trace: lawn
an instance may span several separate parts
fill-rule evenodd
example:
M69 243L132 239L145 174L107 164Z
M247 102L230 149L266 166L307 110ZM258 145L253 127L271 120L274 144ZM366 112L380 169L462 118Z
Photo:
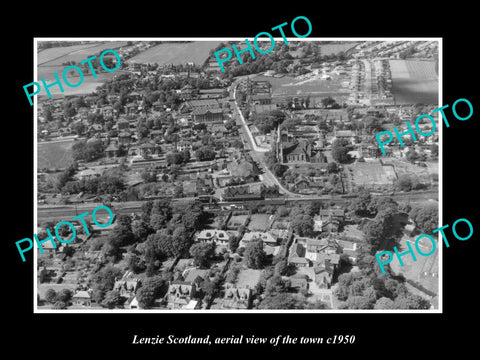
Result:
M437 245L437 249L431 256L422 256L418 254L415 248L415 241L416 237L409 237L404 234L397 248L400 254L401 253L408 250L406 243L408 240L411 246L414 250L417 261L414 261L411 255L402 256L402 260L405 266L401 267L396 255L390 264L391 267L394 272L403 274L408 279L410 279L419 283L427 289L438 294L439 281L438 274L439 261L438 254L438 242ZM419 244L422 252L426 253L430 252L431 244L428 240Z
M435 70L435 61L429 61L394 60L389 60L392 77L392 92L395 98L395 104L414 104L418 103L438 105L438 76Z
M194 41L196 42L184 43L165 43L152 47L128 60L129 62L136 63L156 63L160 65L174 64L175 65L184 64L190 62L200 65L209 57L210 51L220 44L222 41Z
M270 219L271 215L263 214L256 214L251 216L251 219L248 228L251 231L265 231L269 229Z
M37 148L37 168L40 169L46 168L50 169L55 168L65 168L73 162L73 158L71 148L74 142L73 140L68 140L60 142L45 143L39 142Z
M252 290L258 282L260 278L261 272L261 270L247 269L243 269L239 272L236 283L237 288L243 288L247 286L249 286Z

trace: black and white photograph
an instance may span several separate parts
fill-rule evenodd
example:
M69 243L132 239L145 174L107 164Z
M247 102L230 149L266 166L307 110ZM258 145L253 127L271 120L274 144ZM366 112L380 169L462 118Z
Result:
M37 4L14 13L16 27L4 21L3 64L7 74L4 90L4 191L5 295L4 319L7 350L27 352L27 345L38 359L54 356L128 358L190 357L211 358L278 356L288 358L305 357L436 356L450 350L473 351L476 333L465 324L475 321L475 278L478 250L477 171L478 103L474 8L460 3L430 6L413 3L357 3L266 4L268 9L243 3L149 4L145 3L77 4Z
M35 247L37 291L37 310L97 311L101 310L252 311L298 310L325 311L364 310L438 310L441 300L439 281L441 268L435 242L416 238L437 228L439 208L439 131L439 70L441 66L440 39L286 39L271 40L137 41L77 41L36 39L38 96L35 111L37 122L37 238L46 241ZM48 232L60 235L64 242L48 240ZM394 256L407 250L416 245L420 252ZM91 213L100 205L112 210L95 212L96 224ZM238 59L218 55L239 52ZM409 134L407 122L415 128ZM382 131L387 138L375 138Z

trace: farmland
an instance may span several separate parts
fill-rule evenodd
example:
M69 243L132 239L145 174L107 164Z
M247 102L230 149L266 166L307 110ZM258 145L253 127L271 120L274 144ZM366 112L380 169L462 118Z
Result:
M394 60L389 60L392 77L392 92L395 98L395 104L415 104L417 103L438 105L438 76L435 70L435 61L429 61Z
M346 52L351 49L355 47L355 46L360 43L356 42L344 42L340 43L328 44L323 44L319 45L321 55L326 55L337 54L341 52Z
M65 62L72 61L79 62L84 60L93 55L108 49L116 49L127 44L125 41L110 41L108 42L95 43L63 47L58 47L46 49L38 53L37 62L38 60L38 66L48 65L49 66L58 66Z
M40 82L43 77L47 84L54 82L54 73L58 74L61 79L63 71L66 66L61 64L71 61L79 62L106 49L116 49L126 44L128 42L116 41L106 42L77 45L73 46L49 48L38 53L37 82ZM52 86L49 90L53 97L57 95L64 96L82 94L88 94L94 92L98 86L102 85L107 80L121 73L121 70L113 72L106 72L101 69L96 69L97 76L96 80L89 71L88 75L85 71L83 83L79 86L74 88L63 85L64 91L62 94L58 86ZM67 75L70 80L74 83L78 81L76 71L73 75ZM43 97L47 96L43 89L38 96Z
M46 143L38 142L37 165L37 169L50 168L48 169L57 168L64 168L68 166L73 160L71 149L74 142L73 140L66 140L66 141Z
M171 64L175 65L184 64L190 62L200 65L209 57L210 50L213 49L221 43L220 41L195 41L197 42L183 43L166 43L155 46L129 59L129 62L136 63L156 63L160 65L166 65Z

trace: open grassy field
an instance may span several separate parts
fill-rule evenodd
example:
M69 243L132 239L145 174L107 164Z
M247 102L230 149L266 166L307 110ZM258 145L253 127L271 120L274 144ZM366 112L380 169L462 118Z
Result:
M102 85L106 81L125 72L126 71L119 70L112 72L101 72L96 70L97 77L96 79L90 74L84 74L84 78L82 83L80 86L72 88L65 85L62 78L61 80L64 91L62 94L58 86L52 86L49 90L53 98L72 95L82 95L89 94L95 91L97 87ZM42 66L38 68L37 79L36 81L41 84L41 79L44 78L47 84L53 83L55 79L53 74L56 72L61 79L65 67L60 65L61 66ZM42 85L41 93L36 97L47 99L47 95ZM68 74L67 79L72 83L78 82L78 78Z
M337 54L341 52L346 52L356 46L360 42L340 42L342 43L329 44L325 44L319 45L321 55L324 55Z
M50 168L64 168L68 166L73 160L71 148L74 142L73 140L68 140L60 142L45 143L39 142L37 148L37 169Z
M108 49L116 49L126 45L127 41L107 41L105 42L93 42L90 44L78 45L63 47L58 47L46 49L38 53L37 62L38 60L38 66L45 65L53 66L62 64L68 61L76 61L77 63L86 59L90 56Z
M196 64L202 64L209 57L209 52L221 43L221 41L196 41L189 43L165 43L152 47L128 60L129 62L136 63L155 63L162 65L174 64L175 65L184 64L188 62L192 62Z
M429 61L394 60L389 60L392 77L392 92L395 98L395 104L413 104L417 103L438 105L438 76L435 70L435 61Z
M410 279L419 283L427 289L438 294L439 279L438 276L439 268L438 245L436 250L432 255L426 256L422 256L416 252L415 245L415 241L416 237L411 237L404 235L400 241L400 245L396 247L400 253L408 250L406 243L408 241L415 252L417 261L413 261L413 258L409 255L402 257L402 260L405 266L401 267L396 255L390 264L390 266L394 272L403 274L408 279ZM419 245L423 253L429 253L432 247L431 242L425 239L421 239Z

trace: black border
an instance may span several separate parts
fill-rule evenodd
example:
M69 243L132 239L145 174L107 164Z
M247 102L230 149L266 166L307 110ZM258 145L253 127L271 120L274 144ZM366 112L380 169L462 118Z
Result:
M193 36L209 37L252 36L301 15L309 18L313 26L311 37L443 37L443 104L452 104L457 98L468 98L474 106L474 116L464 123L453 119L449 129L444 128L443 147L444 170L443 210L444 224L451 224L458 218L467 218L478 228L478 217L472 206L476 200L476 140L478 95L473 91L478 75L476 71L475 9L458 3L447 9L420 8L406 2L377 5L365 2L353 6L343 4L303 3L274 4L267 12L243 3L203 4L196 10L186 3L173 9L159 5L111 4L109 10L88 5L63 12L64 23L58 19L58 14L33 11L22 20L22 33L13 35L11 30L5 32L5 47L15 50L4 57L7 80L4 108L8 109L5 121L4 171L4 205L8 210L4 216L7 288L5 299L9 299L5 312L14 316L9 324L7 345L18 346L27 342L40 352L64 350L115 355L149 353L161 356L170 350L177 356L188 350L197 355L271 352L280 354L316 356L348 353L361 355L360 349L385 356L400 351L406 355L418 346L430 354L450 345L461 345L464 350L473 344L473 334L465 325L475 312L475 268L478 231L470 240L463 242L452 240L450 249L444 248L443 273L444 314L138 314L33 314L32 255L23 264L13 242L33 235L33 109L26 101L22 86L33 80L33 37L73 36L107 37L132 36L170 37ZM342 334L356 336L355 345L304 346L285 346L273 348L269 346L161 346L131 345L134 334L149 336L174 334L178 336L225 336L245 334L263 337L279 335L325 337ZM78 20L69 23L68 16Z

